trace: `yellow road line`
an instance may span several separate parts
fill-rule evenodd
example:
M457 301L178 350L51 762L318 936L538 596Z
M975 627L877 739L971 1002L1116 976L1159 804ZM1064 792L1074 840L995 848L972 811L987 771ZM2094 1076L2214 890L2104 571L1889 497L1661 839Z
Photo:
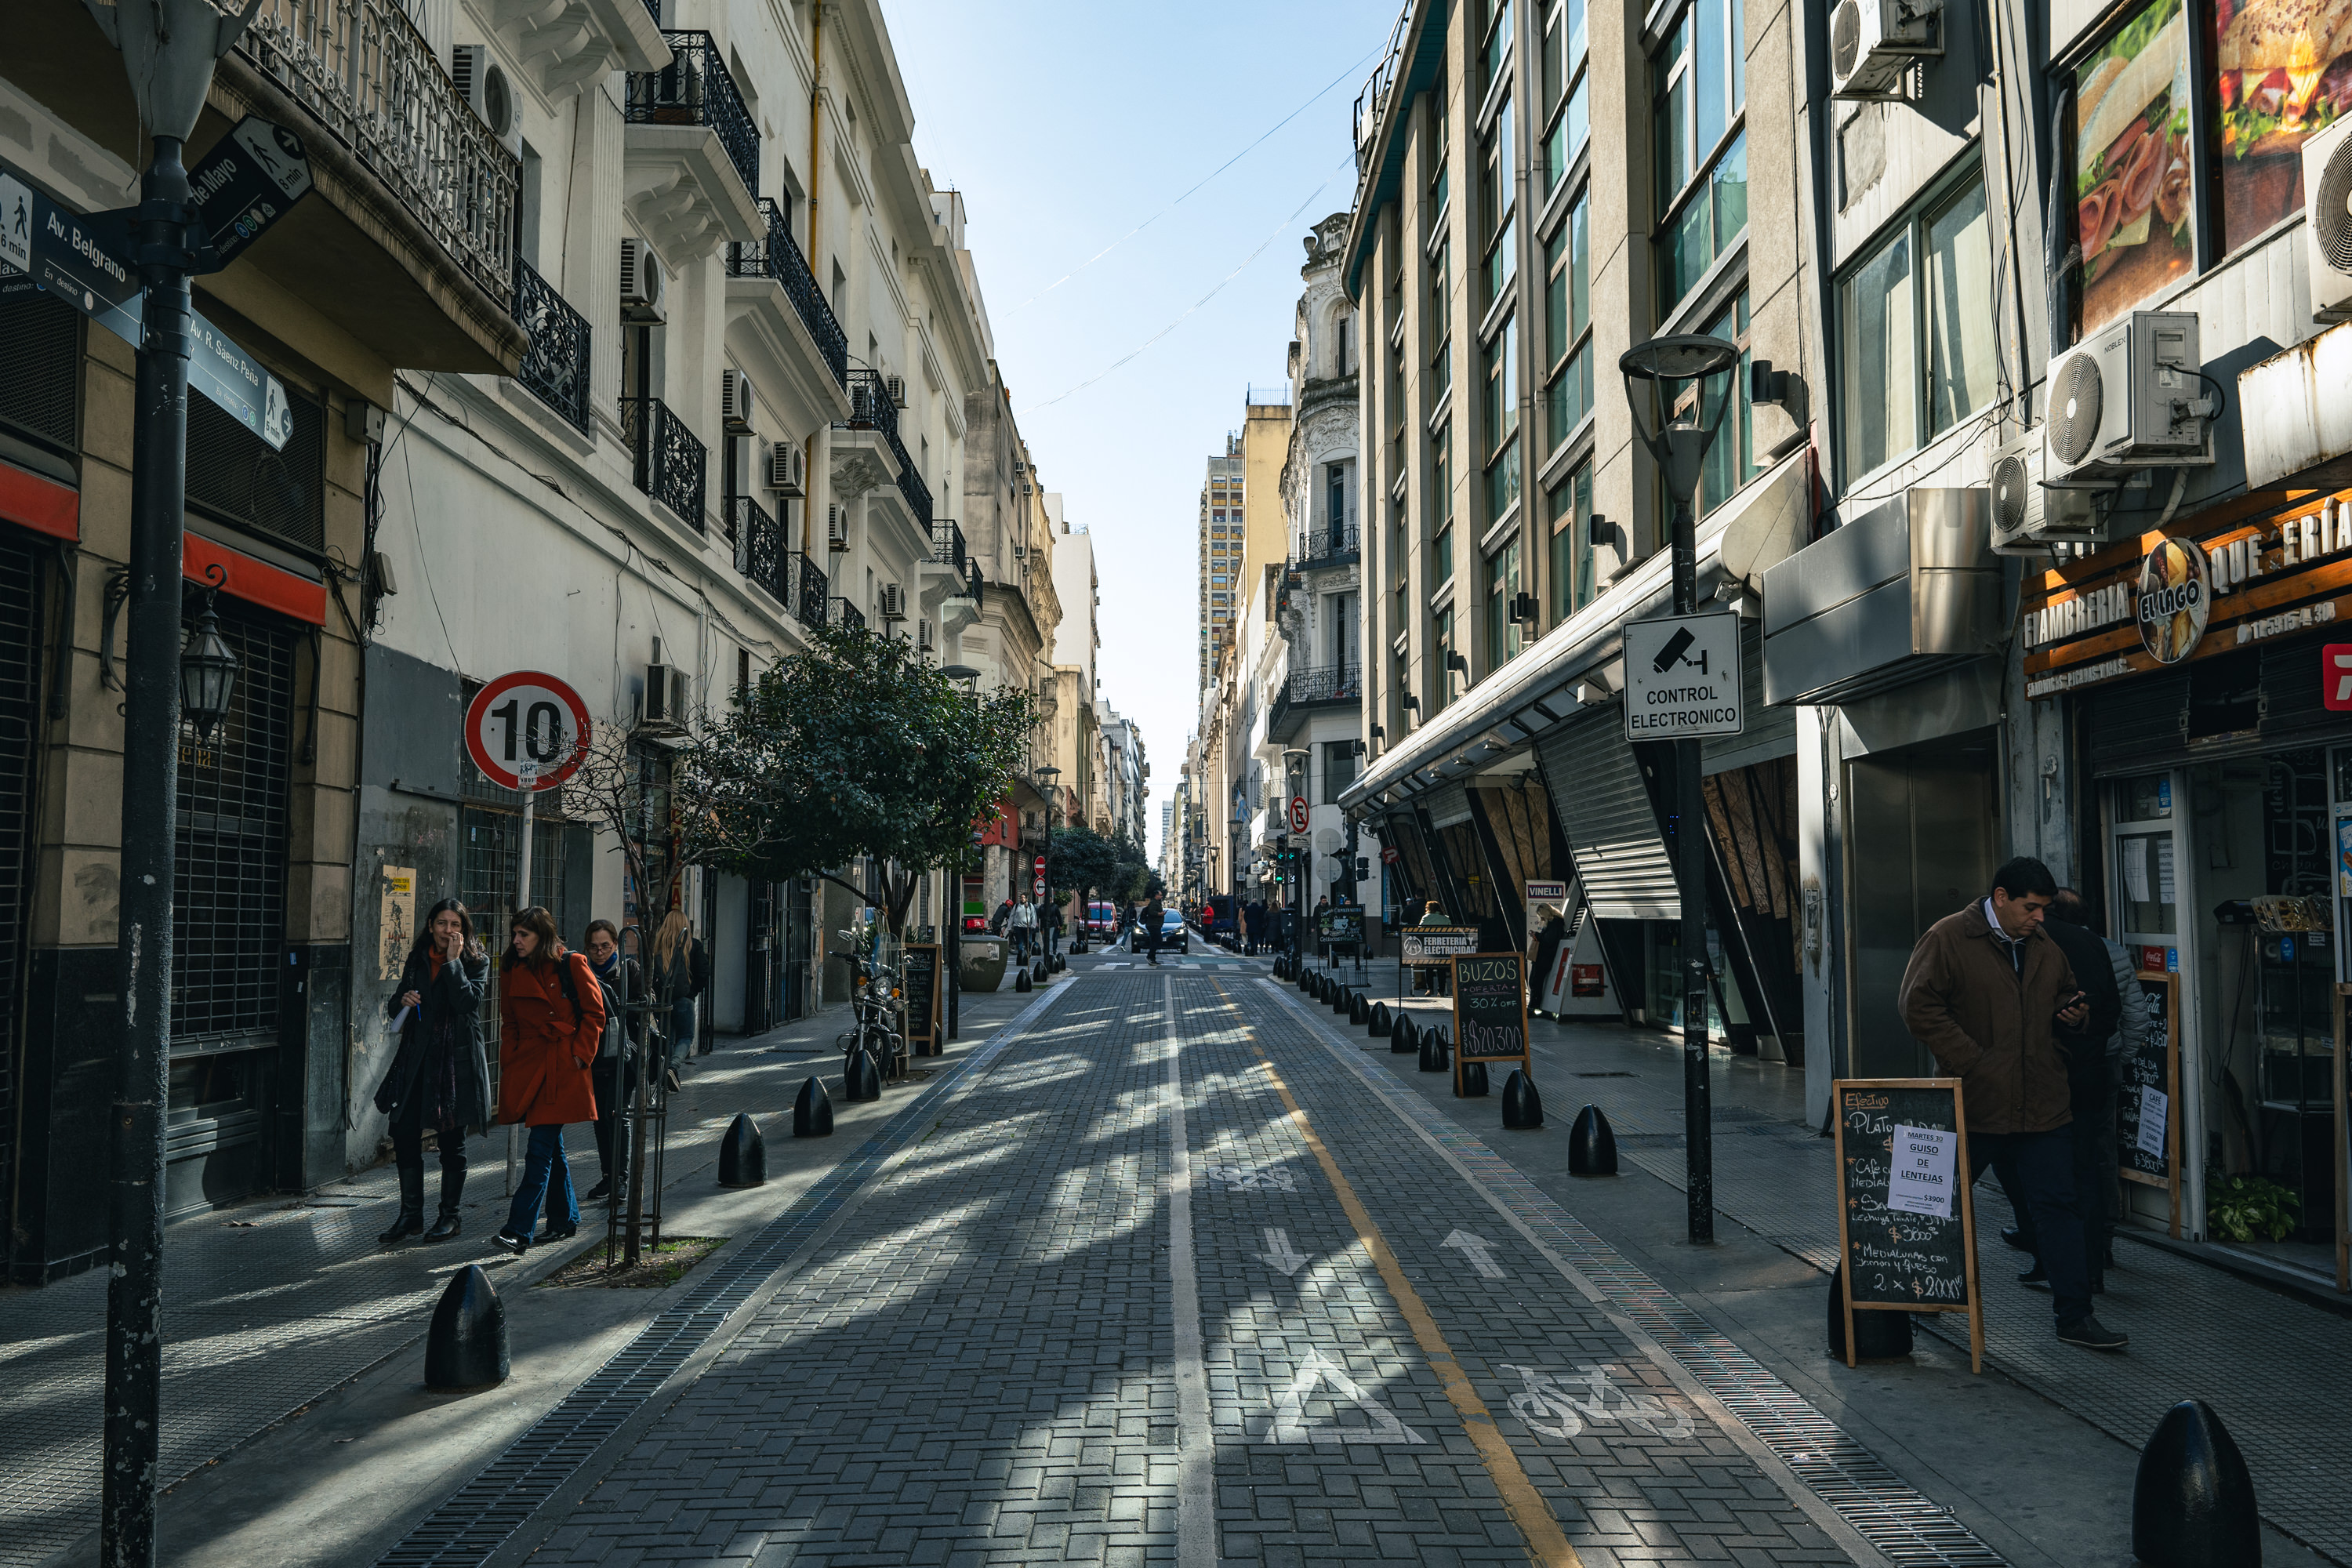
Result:
M1531 1560L1541 1568L1581 1568L1581 1562L1548 1504L1538 1492L1453 1352L1431 1312L1405 1276L1373 1220L1277 1070L1253 1026L1219 981L1214 982L1219 996L1238 1017L1265 1071L1325 1173L1433 1370L1436 1373L1492 1479L1507 1513L1526 1542Z

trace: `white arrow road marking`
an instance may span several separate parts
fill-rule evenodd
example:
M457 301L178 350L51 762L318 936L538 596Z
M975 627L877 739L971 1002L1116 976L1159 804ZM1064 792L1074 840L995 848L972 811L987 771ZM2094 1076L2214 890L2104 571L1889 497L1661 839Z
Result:
M1421 1445L1427 1439L1374 1400L1337 1364L1312 1348L1291 1383L1276 1394L1274 1417L1267 1442L1276 1443ZM1368 1429L1332 1426L1307 1426L1304 1416L1305 1401L1319 1384L1328 1384L1337 1397L1356 1405L1373 1425Z
M1293 1248L1283 1227L1265 1227L1262 1230L1266 1251L1252 1255L1287 1276L1292 1276L1311 1259Z
M1462 1252L1480 1277L1490 1279L1506 1278L1506 1271L1493 1260L1490 1250L1492 1243L1456 1228L1440 1244L1443 1247L1458 1249Z

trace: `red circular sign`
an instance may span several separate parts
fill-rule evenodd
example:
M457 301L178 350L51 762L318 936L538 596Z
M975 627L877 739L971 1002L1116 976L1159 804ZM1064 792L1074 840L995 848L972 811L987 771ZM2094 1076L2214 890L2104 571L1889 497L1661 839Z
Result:
M1289 804L1288 816L1291 832L1303 834L1307 831L1309 824L1309 807L1304 795L1294 795Z
M520 769L526 763L537 763L536 791L561 785L579 766L590 731L590 719L583 701L566 682L535 670L509 673L485 686L469 703L465 722L465 740L469 757L491 783L510 790L523 787Z

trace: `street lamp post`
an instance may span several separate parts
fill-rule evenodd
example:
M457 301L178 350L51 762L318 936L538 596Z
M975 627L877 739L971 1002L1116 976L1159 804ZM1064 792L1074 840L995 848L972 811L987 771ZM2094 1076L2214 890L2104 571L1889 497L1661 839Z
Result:
M1046 799L1045 853L1043 857L1044 868L1038 878L1045 885L1044 898L1051 899L1053 895L1050 868L1051 850L1055 815L1057 805L1053 791L1062 770L1051 764L1035 769L1036 775L1045 781L1045 788L1040 792ZM1042 941L1045 924L1041 917L1039 926Z
M1308 752L1299 748L1286 748L1284 752L1286 790L1285 822L1287 861L1284 868L1287 886L1293 929L1293 973L1297 973L1303 957L1303 925L1307 911L1304 900L1303 858L1300 846L1292 840L1299 836L1287 834L1288 799L1303 797L1306 790ZM1295 773L1298 781L1295 785L1290 782Z
M950 1041L960 1037L960 1002L961 932L963 915L963 882L966 855L960 847L950 868L950 885L946 901L948 906L943 943L946 975L945 1035ZM940 673L961 685L967 696L974 695L979 668L960 663L943 666ZM983 835L975 830L971 836L971 846L978 850Z
M1659 337L1633 346L1619 361L1636 433L1655 460L1673 507L1671 561L1674 610L1680 616L1696 611L1695 500L1705 458L1735 393L1727 384L1711 421L1706 417L1706 380L1735 370L1739 353L1734 345L1711 336L1689 334ZM1685 737L1675 741L1676 853L1684 994L1684 1043L1687 1226L1692 1243L1713 1242L1712 1158L1706 944L1706 857L1699 741ZM1688 408L1674 413L1675 387L1696 384ZM1636 384L1647 387L1647 419ZM1667 409L1658 407L1661 387L1667 390Z

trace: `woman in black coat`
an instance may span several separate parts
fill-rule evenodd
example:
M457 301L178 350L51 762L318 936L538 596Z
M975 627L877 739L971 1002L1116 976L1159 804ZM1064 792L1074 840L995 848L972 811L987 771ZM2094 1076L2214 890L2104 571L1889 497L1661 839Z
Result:
M401 1210L391 1228L378 1238L386 1246L424 1230L426 1242L445 1241L460 1234L459 1209L467 1165L464 1142L472 1132L488 1129L494 1118L480 1016L490 973L487 954L475 941L465 907L455 899L435 904L408 956L397 991L386 1009L401 1033L394 1059L374 1095L375 1107L389 1113L401 1192ZM436 1133L441 1173L439 1212L432 1229L425 1232L423 1135L428 1128Z

